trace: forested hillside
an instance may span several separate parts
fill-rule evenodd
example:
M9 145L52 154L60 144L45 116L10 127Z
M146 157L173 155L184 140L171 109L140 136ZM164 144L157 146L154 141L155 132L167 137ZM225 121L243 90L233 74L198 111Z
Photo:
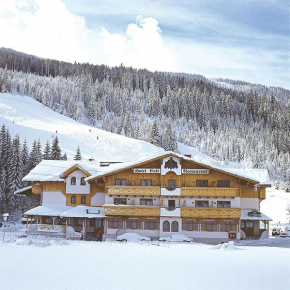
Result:
M192 146L209 155L221 160L241 162L245 167L260 168L268 168L272 179L289 180L290 176L289 162L290 158L290 114L288 106L289 102L281 101L278 94L280 90L239 91L226 87L218 86L201 76L165 73L161 72L150 72L146 70L138 70L122 66L110 68L104 65L73 64L39 58L5 49L0 49L0 91L30 96L52 109L76 120L96 126L108 131L147 141L169 150L177 150L177 141ZM267 95L270 91L274 95Z

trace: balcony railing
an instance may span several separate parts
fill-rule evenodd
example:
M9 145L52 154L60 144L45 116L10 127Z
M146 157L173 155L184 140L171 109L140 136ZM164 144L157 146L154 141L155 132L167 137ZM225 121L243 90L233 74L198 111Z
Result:
M195 196L202 197L206 196L223 197L236 197L237 195L237 188L229 188L209 187L182 187L181 190L181 196Z
M130 196L134 195L139 196L144 195L155 196L160 196L160 187L158 186L107 186L109 195L123 195Z
M237 208L188 208L182 207L181 210L181 217L186 218L236 218L234 219L242 217L241 216L241 209Z
M104 207L104 211L106 216L149 216L151 217L160 216L160 207L148 206L129 206L125 205L121 206L109 205L105 205Z

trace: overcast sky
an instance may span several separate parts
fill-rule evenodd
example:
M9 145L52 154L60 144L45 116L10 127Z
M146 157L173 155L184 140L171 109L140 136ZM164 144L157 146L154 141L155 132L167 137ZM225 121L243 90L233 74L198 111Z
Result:
M123 63L124 65L155 70L203 74L208 77L219 77L243 80L268 85L280 86L290 89L290 70L289 55L290 51L289 14L289 0L129 0L0 0L0 47L6 47L43 57L68 61L88 62L96 64L118 65Z

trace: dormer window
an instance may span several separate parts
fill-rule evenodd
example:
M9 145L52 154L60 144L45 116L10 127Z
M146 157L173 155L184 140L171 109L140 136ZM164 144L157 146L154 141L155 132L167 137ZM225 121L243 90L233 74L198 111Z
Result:
M80 184L81 185L86 185L85 177L81 177Z
M71 185L76 185L76 177L71 177Z

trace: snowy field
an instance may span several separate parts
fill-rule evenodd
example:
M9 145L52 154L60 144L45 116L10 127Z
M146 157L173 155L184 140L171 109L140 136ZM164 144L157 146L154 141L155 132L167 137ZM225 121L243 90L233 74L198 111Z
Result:
M0 242L0 288L8 290L34 290L38 289L51 290L114 289L130 290L153 289L163 290L178 289L235 289L285 289L285 283L289 282L290 268L290 248L276 247L270 247L236 246L232 244L226 244L214 246L191 243L192 244L177 244L159 243L147 244L107 242L81 242L60 240L56 241L28 239L20 239L15 242ZM290 244L290 239L284 241Z

